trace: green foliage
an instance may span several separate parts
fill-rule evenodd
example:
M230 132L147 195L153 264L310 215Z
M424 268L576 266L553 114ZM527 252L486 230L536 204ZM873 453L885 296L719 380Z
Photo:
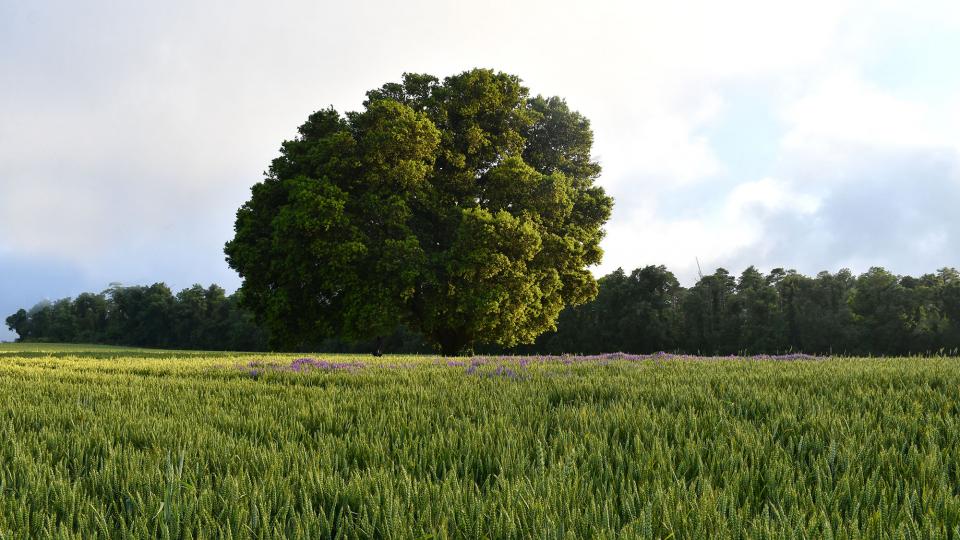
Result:
M682 316L680 301L682 289L674 276L662 266L650 266L634 271L629 275L619 269L599 279L599 293L596 299L576 308L568 309L561 313L558 332L544 336L535 346L524 350L527 352L546 352L555 353L574 352L675 350L681 347L680 336Z
M896 275L877 267L856 278L847 270L808 277L779 267L764 275L752 266L736 278L721 268L686 290L664 266L647 266L626 274L621 268L599 279L599 292L595 300L560 311L557 330L540 336L533 344L512 347L479 346L481 352L548 353L583 353L668 351L701 354L745 354L801 352L824 354L892 355L956 353L960 347L960 274L950 268L918 277ZM174 295L159 283L151 287L113 288L100 294L83 293L75 299L41 303L28 311L22 309L7 318L7 325L25 341L110 343L173 348L223 350L261 350L266 347L265 332L239 304L240 292L228 298L217 285L205 289L198 285ZM538 249L538 235L507 212L472 211L466 232L456 239L455 248L465 262L450 269L460 280L455 313L477 315L469 323L483 332L500 334L519 344L534 338L537 321L524 323L526 306L539 300L525 285L522 262ZM400 324L381 334L381 340L350 340L340 336L301 342L287 350L338 352L369 352L379 349L397 353L432 352L419 332ZM541 291L563 286L553 273L545 273L540 284ZM499 253L497 243L509 235L513 248L508 257ZM559 306L537 307L550 313ZM486 231L474 235L473 228Z
M288 366L293 356L194 354L52 348L31 355L19 344L0 347L0 538L24 538L956 538L960 537L960 410L960 371L955 358L830 359L821 361L687 360L592 363L533 362L521 369L516 359L496 360L521 372L521 379L494 377L493 364L474 374L428 357L390 357L355 371L267 372L255 380L236 366L252 360Z
M960 276L952 267L918 277L897 276L881 268L873 268L856 278L846 269L833 274L824 271L812 278L778 267L765 276L751 265L737 279L723 268L701 278L692 288L684 289L664 267L647 266L628 275L619 269L599 280L599 293L595 301L565 310L560 317L557 331L541 336L533 346L521 348L521 352L578 353L674 351L697 354L746 354L795 352L887 355L934 354L944 351L954 353L960 349Z
M585 303L596 295L596 285L587 267L600 261L602 226L609 217L613 201L594 183L601 169L591 158L592 135L588 121L557 98L531 97L516 76L476 68L441 81L429 75L405 74L402 83L390 83L368 93L363 110L342 116L330 108L311 114L295 140L284 142L265 179L253 187L251 199L238 211L234 238L224 247L229 264L243 276L243 298L269 329L275 346L296 348L332 335L355 340L387 335L401 324L415 331L450 355L480 342L508 347L531 341L553 327L563 306Z
M165 284L157 283L148 287L140 286L125 287L116 285L100 293L82 293L74 299L66 298L37 305L28 312L22 309L6 319L8 327L17 333L21 342L66 342L215 350L263 350L266 346L266 337L248 312L240 308L238 295L227 296L221 287L213 285L205 289L199 285L183 290L175 296Z
M8 329L18 334L18 338L22 340L31 338L30 318L26 310L21 308L15 313L7 317L5 320Z

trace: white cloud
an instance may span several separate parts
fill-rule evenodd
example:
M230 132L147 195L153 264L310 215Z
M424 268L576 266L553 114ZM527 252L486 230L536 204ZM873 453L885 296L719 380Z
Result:
M814 196L800 192L787 182L771 178L765 178L758 181L739 184L726 194L723 199L712 204L707 201L699 201L705 210L695 217L673 218L661 214L653 204L610 227L605 245L607 252L601 272L606 272L618 267L630 269L647 264L665 264L687 283L694 278L697 259L711 267L728 265L740 253L747 251L760 258L776 248L777 239L767 235L767 221L772 217L780 218L787 216L800 221L812 219L822 202Z
M949 143L939 132L934 115L939 114L924 104L898 98L848 73L842 73L823 81L810 93L787 107L784 118L790 127L784 139L785 150L789 152L815 153L823 158L832 153L843 153L849 147L884 149L920 148Z
M758 181L739 184L729 193L724 210L725 216L731 220L743 219L748 216L757 215L766 215L789 211L801 214L811 214L816 212L820 206L820 200L813 195L802 193L783 181L770 178L765 178Z
M701 103L691 106L657 101L659 105L656 109L625 112L612 124L602 119L594 129L610 129L597 135L597 155L604 167L604 183L615 191L643 190L647 193L698 183L720 172L721 165L709 141L700 131L716 117L721 107L719 97L710 93Z

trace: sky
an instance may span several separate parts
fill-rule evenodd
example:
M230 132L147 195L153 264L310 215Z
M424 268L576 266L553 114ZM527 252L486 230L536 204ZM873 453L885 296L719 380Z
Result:
M594 153L604 170L599 182L616 200L596 274L664 263L687 286L696 280L698 259L705 274L720 266L737 274L748 266L793 268L805 274L849 268L857 274L875 265L913 276L960 264L960 153L960 2L818 1L797 2L749 1L704 2L424 1L390 2L244 1L80 2L0 0L0 318L39 301L106 289L112 281L130 285L163 281L176 290L198 283L217 283L232 291L241 281L223 260L222 245L231 238L235 213L279 149L311 112L331 105L341 111L359 110L366 91L414 71L442 77L480 66L519 75L534 94L558 95L591 120L595 136ZM0 324L0 340L15 337Z

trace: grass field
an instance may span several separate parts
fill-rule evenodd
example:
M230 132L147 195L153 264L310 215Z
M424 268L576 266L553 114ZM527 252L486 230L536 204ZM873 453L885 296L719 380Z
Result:
M810 538L960 538L960 360L944 358L777 360L601 357L570 359L387 357L374 361L366 357L281 355L232 355L83 347L2 345L0 353L0 538Z

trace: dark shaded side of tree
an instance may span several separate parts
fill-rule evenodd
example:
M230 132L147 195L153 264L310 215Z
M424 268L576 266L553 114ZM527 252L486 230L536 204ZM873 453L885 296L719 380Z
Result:
M751 266L736 278L723 268L701 278L692 288L682 288L672 273L662 266L647 266L628 274L620 269L599 279L599 294L593 302L564 310L559 319L557 331L540 336L535 344L516 349L520 352L555 353L596 353L618 351L641 353L664 351L712 355L802 352L814 354L893 355L936 353L956 353L960 345L960 273L951 267L918 277L895 275L877 266L857 277L849 271L819 272L814 278L777 268L765 275Z
M689 288L681 287L675 276L663 266L646 266L628 274L620 269L600 278L597 299L562 311L556 330L540 336L535 343L506 350L494 347L477 347L478 353L596 353L620 351L638 353L665 351L712 355L802 352L817 354L888 355L946 352L955 354L960 347L960 273L950 267L918 277L896 275L876 267L856 277L847 270L808 277L791 270L775 269L765 275L751 266L735 277L721 267ZM104 291L38 304L29 310L21 309L6 319L7 326L19 335L19 341L74 342L177 349L252 351L270 350L269 336L241 306L238 294L226 295L222 287L194 285L175 294L162 282L149 286L113 286ZM382 340L382 350L393 353L434 353L420 336L401 326ZM354 342L333 338L320 342L299 344L291 350L326 352L372 352L376 347L375 342Z

